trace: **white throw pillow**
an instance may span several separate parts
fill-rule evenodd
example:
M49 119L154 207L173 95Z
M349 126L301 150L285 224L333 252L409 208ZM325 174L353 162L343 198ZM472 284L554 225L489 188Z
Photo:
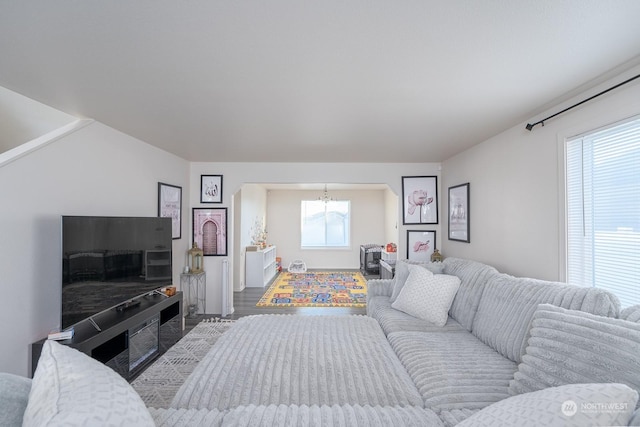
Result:
M487 426L498 427L503 426L536 427L544 425L548 427L583 426L620 426L628 424L638 399L638 392L623 384L607 383L603 384L573 384L540 390L511 397L488 406L457 425L459 427L470 427Z
M390 303L394 303L405 284L409 274L409 267L415 265L420 266L430 271L434 274L442 274L445 265L441 262L433 262L423 263L406 260L397 260L395 268L395 274L393 284L392 294L390 298Z
M400 292L404 286L408 277L409 273L409 264L402 260L397 260L395 268L395 273L393 281L393 287L392 294L390 298L391 303L395 302Z
M449 310L460 285L460 279L456 276L437 274L435 275L425 268L418 266L410 265L408 277L396 300L392 304L392 308L399 310L411 315L439 326L444 326L447 321Z
M112 369L76 350L53 341L45 341L34 376L27 406L24 416L23 426L76 426L99 425L155 426L153 419L140 397L128 383Z

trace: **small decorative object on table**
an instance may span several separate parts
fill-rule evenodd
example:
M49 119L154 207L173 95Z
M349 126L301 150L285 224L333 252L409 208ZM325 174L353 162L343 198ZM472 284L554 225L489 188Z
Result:
M251 229L251 237L252 239L251 244L263 249L266 248L266 242L268 234L264 225L264 219L256 218L255 222Z
M192 248L188 252L189 264L190 268L190 272L194 274L199 273L203 271L203 250L198 247L197 242L194 242Z
M442 262L443 258L442 254L441 254L437 248L435 248L431 256L431 262Z

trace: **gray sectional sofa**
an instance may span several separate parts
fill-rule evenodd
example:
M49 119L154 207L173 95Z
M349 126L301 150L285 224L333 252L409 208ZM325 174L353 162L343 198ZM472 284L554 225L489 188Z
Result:
M483 263L450 257L442 263L418 265L399 260L394 279L368 281L367 316L309 316L267 315L243 317L223 335L185 382L168 408L147 408L126 381L95 360L57 343L47 343L33 381L0 374L3 401L0 410L1 425L20 425L24 417L24 425L249 426L540 426L640 425L640 412L637 408L640 379L640 305L620 311L618 299L607 291L506 275ZM407 301L417 306L425 302L407 289L424 291L416 278L445 284L420 296L446 305L442 325L405 313Z
M405 279L403 269L412 268L411 263L400 261L396 266L396 280L369 280L368 286L367 314L378 321L397 355L418 387L427 408L433 410L447 426L455 425L486 407L521 393L575 382L582 383L622 382L636 390L640 390L640 326L636 323L640 317L638 307L632 307L624 312L626 319L616 319L620 314L620 305L616 296L604 290L511 276L500 272L488 265L466 259L448 258L442 263L419 265L438 273L458 276L460 286L451 305L447 322L443 327L438 327L392 307L395 281ZM540 356L526 355L534 321L545 322L545 312L556 308L563 311L556 316L572 316L577 312L591 315L587 326L576 332L596 336L582 347L570 344L555 354L562 356L547 364L555 373L532 386L524 387L517 380L528 366L525 362ZM569 321L562 318L556 326L556 333L561 334L565 326L569 327ZM556 340L561 343L572 340L568 334ZM607 331L609 317L614 323ZM576 360L570 359L570 353L577 354ZM571 370L578 372L573 377L567 373ZM640 423L640 417L637 413L634 422ZM603 322L605 332L598 331Z

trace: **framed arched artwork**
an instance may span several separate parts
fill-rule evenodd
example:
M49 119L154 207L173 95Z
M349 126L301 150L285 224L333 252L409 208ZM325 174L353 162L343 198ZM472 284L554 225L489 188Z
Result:
M197 243L199 248L202 248L204 256L227 256L227 208L193 208L193 242Z

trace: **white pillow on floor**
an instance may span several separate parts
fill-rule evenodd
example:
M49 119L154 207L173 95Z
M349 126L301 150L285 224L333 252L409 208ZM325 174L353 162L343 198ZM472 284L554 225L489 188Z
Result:
M402 311L408 314L439 326L444 326L447 321L449 310L460 285L460 279L456 276L440 274L434 274L424 268L417 266L409 265L409 274L405 283L397 298L392 304L392 308Z

